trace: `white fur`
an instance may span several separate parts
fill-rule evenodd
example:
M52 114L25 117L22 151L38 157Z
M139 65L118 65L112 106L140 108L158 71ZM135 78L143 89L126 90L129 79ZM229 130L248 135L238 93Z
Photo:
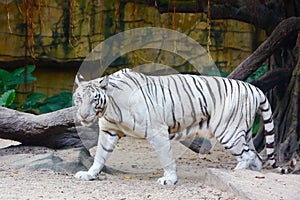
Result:
M87 83L96 85L100 83L99 88L106 87L103 91L107 97L107 108L105 113L101 114L106 117L99 117L99 124L100 130L98 144L94 162L91 168L86 172L79 172L74 176L84 180L92 180L103 169L104 163L108 158L110 153L114 148L118 139L117 132L135 137L147 139L152 147L157 153L164 170L164 176L158 179L159 184L173 185L177 182L176 167L175 161L173 157L169 137L169 132L174 135L176 139L181 139L187 136L191 136L201 131L200 127L200 123L204 122L202 125L204 129L212 132L220 142L234 154L241 154L238 158L239 162L235 169L245 169L250 167L254 170L260 170L261 166L261 162L257 155L251 138L246 140L245 132L251 128L254 120L256 109L254 105L259 106L256 102L261 102L262 93L253 86L243 83L245 85L240 87L241 83L234 80L225 79L218 77L211 77L180 75L154 77L147 77L141 74L133 72L129 70L123 70L115 73L106 78L100 78ZM79 119L83 111L88 110L91 116L96 117L93 110L95 108L86 101L79 105ZM84 86L78 82L79 88L74 92L86 99L82 89ZM250 103L253 110L249 111Z

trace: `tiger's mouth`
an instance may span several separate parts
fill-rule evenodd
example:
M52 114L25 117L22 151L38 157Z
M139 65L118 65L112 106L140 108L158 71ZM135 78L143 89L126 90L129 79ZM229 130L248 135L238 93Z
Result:
M90 127L94 124L95 120L90 121L83 119L82 121L81 119L81 124L86 127Z
M79 121L81 124L82 125L86 127L91 127L95 122L97 118L96 116L91 116L84 118L79 114L77 114L77 119L78 117Z

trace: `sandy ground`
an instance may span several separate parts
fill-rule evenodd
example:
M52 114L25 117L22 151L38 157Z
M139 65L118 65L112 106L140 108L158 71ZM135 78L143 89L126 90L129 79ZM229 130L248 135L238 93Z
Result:
M75 179L71 173L60 173L45 169L34 171L23 169L16 170L11 167L16 155L22 153L29 153L40 154L52 152L59 157L72 159L65 151L53 150L42 147L29 147L2 149L5 147L12 144L11 141L0 140L0 199L20 199L24 200L41 199L113 199L119 200L142 199L169 199L174 200L213 199L242 199L231 191L226 191L226 188L222 191L205 183L207 168L214 168L231 169L235 166L235 162L232 156L225 152L222 147L216 145L211 154L205 155L200 155L196 154L177 143L173 144L174 153L177 163L179 182L174 186L162 186L155 182L163 174L155 154L146 143L140 140L128 139L120 140L113 154L108 161L107 165L120 171L113 174L101 173L97 179L93 181L82 181ZM266 187L271 188L272 182L268 187L268 181ZM237 180L240 175L236 174ZM287 199L283 197L278 199ZM252 188L257 186L251 185ZM296 184L300 182L292 182Z
M2 151L0 158L0 199L103 199L117 199L121 200L130 199L174 199L178 200L187 199L231 199L234 195L206 185L200 180L204 178L203 164L216 166L218 159L213 162L208 160L212 158L205 158L201 163L198 155L190 151L185 151L185 147L181 147L174 152L177 158L179 182L174 186L161 186L155 181L163 174L156 160L156 155L152 152L147 156L148 146L143 146L138 149L132 149L134 140L128 139L117 146L116 150L109 160L108 165L122 172L111 174L103 174L99 175L99 179L89 182L75 179L72 174L66 173L59 173L48 170L29 171L25 169L16 170L12 169L10 164L14 161L13 156L20 153L32 153L32 147L10 148ZM46 153L52 151L56 154L62 156L62 152L50 150L46 148L39 147L33 152L37 154ZM12 141L6 141L0 140L0 148L10 145ZM184 148L184 155L180 148Z

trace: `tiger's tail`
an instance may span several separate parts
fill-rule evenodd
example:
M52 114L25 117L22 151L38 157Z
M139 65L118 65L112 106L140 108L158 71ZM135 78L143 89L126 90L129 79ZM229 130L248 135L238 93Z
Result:
M289 164L288 168L285 168L278 166L275 157L274 152L275 136L274 125L272 117L272 113L270 105L266 97L263 95L262 101L260 103L259 110L260 108L262 118L263 118L265 137L265 142L266 153L268 157L268 161L271 166L279 172L283 174L291 173L291 172L295 170L296 162L295 158Z

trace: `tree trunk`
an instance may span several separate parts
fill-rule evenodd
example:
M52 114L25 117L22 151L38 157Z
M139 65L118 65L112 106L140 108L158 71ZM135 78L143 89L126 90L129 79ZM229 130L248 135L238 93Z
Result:
M284 52L288 52L288 54L281 57L280 64L275 58L270 62L272 63L271 68L276 69L281 68L281 66L286 66L293 70L292 75L289 81L284 84L279 85L271 91L269 95L273 108L274 112L273 117L274 115L275 131L276 129L277 147L278 153L280 160L289 160L293 155L296 151L300 149L300 94L300 32L299 32L297 41L295 46L293 49L287 48L283 48L280 53Z

